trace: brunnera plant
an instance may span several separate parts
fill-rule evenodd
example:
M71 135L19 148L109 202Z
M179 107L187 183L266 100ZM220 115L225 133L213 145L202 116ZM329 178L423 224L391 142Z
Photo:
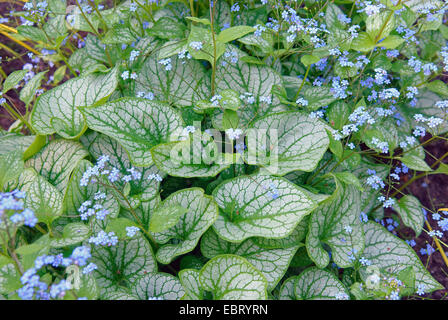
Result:
M416 235L426 231L438 241L448 229L448 217L445 211L438 212L439 230L424 230L426 208L404 189L413 181L429 174L448 174L443 155L430 166L425 160L425 144L438 139L448 140L448 88L446 84L448 65L446 4L440 0L314 1L301 0L209 1L129 0L108 6L97 1L32 0L13 15L21 21L12 40L37 44L27 56L57 67L50 80L48 71L15 70L3 80L1 104L17 121L0 135L0 296L7 299L394 299L430 293L443 288L430 274L409 244L378 223L388 207L396 212L396 223L411 228ZM8 94L15 90L25 106L25 113L19 112ZM52 88L40 89L47 78ZM432 138L420 142L428 132ZM404 174L412 177L400 182Z

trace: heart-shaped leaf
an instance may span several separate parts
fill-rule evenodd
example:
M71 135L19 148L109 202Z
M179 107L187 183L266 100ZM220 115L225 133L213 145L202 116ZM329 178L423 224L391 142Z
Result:
M184 189L174 193L164 200L161 206L166 207L178 205L188 210L180 218L178 222L172 227L167 230L154 234L155 241L164 245L159 248L156 256L158 261L164 264L170 263L176 256L187 253L193 250L202 235L215 221L218 215L218 208L212 197L205 195L203 190L199 188L193 188L189 189Z
M181 283L180 283L179 279L169 274L163 273L148 273L137 279L132 287L131 292L141 300L150 300L156 298L167 300L180 300L185 293Z
M326 126L318 119L312 118L300 112L284 112L265 116L253 123L252 128L255 130L248 133L248 148L246 157L248 164L258 164L263 166L274 174L281 175L297 170L305 171L309 172L315 169L318 163L322 158L329 145L329 139L325 130Z
M250 237L256 236L276 239L283 238L291 234L299 222L316 207L316 203L312 200L298 187L286 179L259 174L251 176L242 176L223 182L213 192L215 200L220 208L220 214L213 227L219 236L227 241L238 242Z
M268 284L268 290L272 290L277 284L283 276L288 268L291 260L299 247L298 245L287 248L266 249L259 246L251 239L247 239L241 243L231 243L221 239L211 228L202 238L201 243L201 253L208 258L223 254L234 254L245 258L265 276Z
M79 142L67 140L59 139L52 141L47 145L37 154L26 162L26 166L34 168L36 171L44 177L61 192L64 193L67 187L71 173L81 160L88 155L87 150Z
M364 225L365 238L366 240L363 256L367 259L371 261L371 265L377 267L384 273L397 276L399 272L411 265L414 270L416 278L416 286L425 285L425 292L431 292L443 288L431 275L422 264L414 250L402 240L389 232L377 223L370 221Z
M139 166L148 166L153 163L150 151L151 148L161 143L169 141L170 135L176 131L181 129L183 121L178 113L166 104L137 98L124 98L96 107L82 108L82 112L86 117L87 123L90 128L103 133L117 140L128 153L130 159L133 164Z
M103 100L113 93L118 83L118 68L115 68L106 74L91 74L86 76L78 77L72 79L46 92L39 97L32 111L31 120L33 127L41 135L57 133L63 137L68 139L77 137L82 133L85 127L85 122L80 112L76 107L83 106L89 106Z
M416 236L419 236L423 228L424 222L424 215L422 209L423 209L418 199L410 195L405 195L397 201L397 203L394 207L395 211L397 211L406 226L411 227L415 232Z
M210 79L206 72L204 67L200 62L186 58L182 59L177 56L170 57L171 70L167 70L166 66L160 63L160 59L156 53L149 56L145 61L139 74L139 77L135 87L135 93L142 92L146 94L150 92L154 95L155 99L179 106L191 106L196 101L210 98Z
M329 254L325 250L321 244L325 243L332 249L332 257L335 263L340 267L346 268L352 266L355 258L359 256L364 248L364 235L360 218L359 220L361 203L360 192L354 187L350 185L347 186L337 182L337 189L333 196L311 214L309 225L309 230L306 241L306 245L309 256L316 264L320 268L325 268L328 264L330 260Z
M43 222L49 225L63 213L63 196L56 188L40 175L36 175L33 180L22 187L22 191L26 192L25 202L24 203L25 207L31 209L34 213L39 222Z
M100 291L100 296L104 296L110 291L116 290L119 286L128 287L132 287L138 278L148 273L157 272L157 264L154 257L151 246L141 233L137 233L132 239L125 241L119 241L116 246L108 247L92 247L92 261L99 267L94 272Z
M196 131L192 134L190 134L190 138L184 141L172 142L158 145L151 149L152 158L156 166L161 170L172 176L183 177L204 177L215 176L220 172L230 167L233 161L228 160L225 153L218 152L218 148L214 140L207 134Z
M281 288L280 297L282 299L307 300L342 300L340 299L349 300L349 292L336 276L330 272L313 267L311 267L302 272L300 275L287 279Z
M207 262L201 270L199 276L199 280L203 289L212 293L214 300L263 300L267 298L267 283L265 277L251 264L245 259L239 256L233 255L219 255Z
M92 133L84 136L82 141L94 158L98 159L102 155L107 155L109 158L109 164L119 170L121 174L125 175L129 174L128 170L132 167L132 165L126 152L120 144L115 140L105 135L104 135L93 132ZM127 197L130 204L135 208L142 202L154 200L153 199L157 196L160 184L160 182L154 179L150 179L152 174L157 174L162 178L166 175L160 171L154 166L148 166L150 167L136 168L134 169L142 173L140 179L134 179L129 182L130 189ZM119 180L114 183L122 190L126 184L124 180ZM116 195L123 207L127 207L127 202L118 195Z
M199 277L200 271L193 269L182 269L178 275L181 283L185 291L185 294L182 298L182 300L202 300L204 296L204 293L199 281Z

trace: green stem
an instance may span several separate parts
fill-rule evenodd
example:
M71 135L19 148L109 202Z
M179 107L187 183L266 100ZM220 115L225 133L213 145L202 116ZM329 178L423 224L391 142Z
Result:
M4 103L5 108L14 116L17 118L15 119L20 119L28 128L33 134L36 134L35 130L33 128L29 122L19 113L14 110L8 103Z
M301 91L308 76L311 66L311 63L307 68L304 78L294 98L294 100L295 102L298 98Z
M213 7L210 0L210 5L209 5L211 24L211 29L213 45L214 54L213 55L212 77L211 86L211 95L214 96L215 94L215 87L216 67L216 42L214 28L214 4Z

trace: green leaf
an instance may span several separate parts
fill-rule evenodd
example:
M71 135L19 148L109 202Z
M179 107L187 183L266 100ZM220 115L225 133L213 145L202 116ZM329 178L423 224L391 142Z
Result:
M424 221L424 217L421 204L418 199L410 195L405 195L397 201L393 208L399 214L405 225L411 228L415 231L416 236L419 236L423 229Z
M56 70L53 75L53 84L56 85L61 81L62 81L65 75L67 68L67 66L63 65Z
M89 106L105 99L115 90L118 82L118 68L114 68L108 74L92 74L75 78L68 81L46 92L39 97L33 109L31 116L31 122L35 130L40 134L48 134L57 133L65 138L74 138L80 135L85 129L85 122L80 112L76 107L83 106Z
M435 80L427 84L424 86L433 92L441 95L445 97L448 97L448 87L443 81L439 80Z
M325 21L328 29L331 31L344 28L344 24L341 23L339 19L339 15L343 14L343 12L339 7L339 6L333 3L328 3L325 14Z
M349 292L347 289L339 280L335 275L325 270L321 270L315 267L311 267L302 272L296 277L292 278L292 281L287 283L290 285L282 287L282 296L291 296L292 283L294 284L293 289L295 300L340 300L339 295L345 295L348 300ZM289 295L285 291L289 291Z
M0 294L9 294L19 289L23 286L20 280L21 275L16 269L15 265L14 265L12 259L11 262L0 266Z
M212 258L215 256L223 254L234 254L243 257L263 274L267 281L268 285L268 290L273 290L287 270L291 260L299 247L297 244L294 246L287 248L280 248L268 249L258 246L252 239L248 239L240 243L232 243L221 239L213 230L208 230L201 239L201 253L207 258Z
M236 91L240 94L251 93L255 99L255 102L251 104L243 100L244 107L237 110L240 128L244 128L251 122L267 114L286 110L286 107L281 105L277 97L272 95L273 86L282 84L280 76L271 68L264 65L257 65L244 62L241 58L248 55L235 47L228 45L229 56L224 55L218 62L216 68L216 91L221 92L227 89L231 89ZM273 99L271 104L265 103L260 101L261 96ZM222 118L223 114L222 110L216 110L215 118ZM238 62L232 62L237 58Z
M234 27L227 28L221 31L217 37L217 41L224 43L226 43L235 40L244 36L247 34L252 32L256 30L256 29L250 26L232 26Z
M106 194L106 199L96 202L102 205L104 209L108 211L108 216L113 218L117 216L120 209L118 201L114 197L108 190L107 188L98 183L90 183L86 186L80 186L80 181L83 175L83 173L93 166L88 160L81 160L73 171L64 196L64 203L66 215L70 216L79 215L78 209L85 201L93 199L98 192Z
M207 134L196 130L186 141L171 142L158 145L151 149L152 158L156 167L172 176L181 177L206 177L215 176L220 172L229 167L233 163L230 161L226 161L226 154L219 152L215 141Z
M199 281L199 277L200 271L193 269L184 269L179 271L178 275L181 283L185 291L185 295L182 298L182 300L202 300L204 295L203 289L202 289Z
M115 218L108 220L105 232L114 232L118 239L125 239L125 240L129 239L126 228L129 227L138 227L138 224L131 220L123 217L117 217L119 218Z
M327 114L329 121L329 123L334 129L341 130L346 123L348 122L348 118L351 112L349 106L345 103L341 101L337 101L337 102L331 104L326 114Z
M22 191L26 192L24 204L25 207L31 209L34 213L39 222L43 222L49 225L63 213L63 195L51 184L47 180L38 174L31 182L22 187Z
M182 215L188 212L188 209L183 207L179 205L174 205L164 206L163 203L152 213L149 225L149 231L155 233L161 232L166 230L176 225Z
M44 177L61 192L64 193L67 187L71 173L81 160L88 155L87 151L79 142L61 139L53 140L47 145L37 154L32 158L26 161L25 166L33 168Z
M282 238L291 234L299 222L317 206L299 187L282 178L259 174L251 176L242 176L223 182L213 191L213 195L220 209L220 214L213 227L219 236L227 241L238 242L250 237L257 236L276 239Z
M288 248L293 247L301 243L305 238L308 231L308 226L309 216L305 216L299 223L290 235L286 237L278 239L273 239L261 237L255 237L251 238L256 245L266 249Z
M364 229L366 242L363 256L371 261L373 266L379 268L381 272L387 275L393 275L397 276L401 271L409 266L413 267L416 277L416 287L420 285L425 285L425 292L429 293L436 290L443 289L443 286L438 283L431 275L422 264L419 258L413 249L407 245L404 241L392 234L375 222L371 221L364 225Z
M402 157L397 158L409 168L414 170L421 171L432 171L432 170L424 160L415 155L411 154L407 154Z
M37 90L41 85L41 81L44 79L45 75L48 71L44 71L37 74L26 83L25 86L21 89L20 94L20 98L27 106L31 102L35 95Z
M388 49L394 49L403 43L405 40L401 37L397 35L390 35L382 41L377 44L377 46L382 47Z
M43 249L45 246L41 244L32 243L32 244L20 246L14 251L20 255L24 255L31 254Z
M217 60L224 53L226 49L226 45L219 41L215 43L215 47L213 44L212 34L210 29L208 29L192 25L190 33L188 37L188 50L191 55L194 59L199 59L206 60L213 65L215 60ZM202 42L202 47L199 51L190 46L192 42Z
M310 257L316 264L320 268L325 268L330 261L329 254L324 250L323 243L327 244L332 249L332 259L340 268L347 268L353 266L353 260L349 258L352 254L355 258L361 253L364 247L364 236L360 219L361 203L360 192L352 186L347 186L337 183L337 188L333 196L311 214L309 225L309 230L306 241L307 252ZM346 230L347 227L351 228L351 233Z
M85 135L82 139L92 156L96 159L103 155L109 156L109 161L110 165L118 169L121 174L130 174L127 170L133 167L126 152L117 141L105 135L104 135L93 132L91 134ZM156 198L159 190L160 182L150 178L150 174L159 174L162 178L166 175L161 172L154 166L135 169L141 172L141 178L137 180L133 180L129 183L130 189L127 199L133 208L137 208L140 202L144 202L151 201ZM116 198L121 202L123 207L127 207L127 202L120 195L115 194ZM121 191L125 186L125 182L121 180L115 182L115 184ZM145 219L142 219L149 223L149 216L144 213ZM146 228L149 224L145 224Z
M175 40L171 41L169 41L163 44L159 51L157 58L159 61L166 58L170 57L179 53L183 50L185 49L186 51L187 47L186 48L187 41L185 40L181 41Z
M186 17L186 19L199 23L207 25L211 25L211 23L209 19L204 18L190 17Z
M395 17L392 11L381 11L381 12L368 16L366 22L366 30L371 39L376 39L380 40L388 36L390 32L394 30L395 26Z
M162 17L156 21L152 27L147 30L147 33L152 36L158 37L158 38L170 40L175 39L179 39L183 38L186 28L184 24L180 22L175 19L168 17Z
M24 77L28 70L17 70L8 75L3 84L2 92L5 93L16 86Z
M360 32L356 38L351 42L351 49L363 52L367 52L372 50L375 46L375 43L373 39L365 32Z
M92 246L92 262L98 266L97 270L93 271L98 285L100 289L100 297L104 296L110 291L118 289L118 286L132 287L138 278L148 273L157 272L157 265L152 251L151 246L141 233L137 233L132 239L125 241L119 241L116 246L108 247L104 247Z
M149 300L153 298L157 298L165 300L180 300L185 293L181 283L180 283L179 279L170 274L164 273L148 273L136 280L131 290L131 292L141 300Z
M61 237L57 238L51 238L50 246L54 248L59 248L73 245L81 242L87 239L90 234L90 230L88 226L83 223L79 222L71 223L64 226L63 232Z
M48 42L47 38L44 32L40 29L39 28L25 25L21 25L17 27L18 34L19 34L24 37L30 39L34 41L40 41L46 43Z
M239 95L237 92L231 89L227 89L220 92L220 94L222 97L220 101L219 102L222 107L226 109L230 109L235 111L242 105L241 102Z
M151 54L145 61L139 74L139 77L135 87L135 93L140 92L152 92L156 100L164 101L181 107L194 105L192 102L203 99L209 99L210 95L210 78L206 72L204 66L198 61L190 59L180 59L177 55L170 58L172 69L167 71L164 65L159 63L160 59L156 54Z
M136 37L133 32L132 29L127 26L119 24L118 25L114 25L114 27L113 28L108 30L104 36L102 40L102 43L107 44L130 44L138 39Z
M364 190L359 179L353 173L349 172L336 172L332 174L340 181L347 185L351 185L355 186L358 190L362 191Z
M156 256L158 261L164 264L170 263L175 257L192 251L196 246L200 238L205 232L215 221L218 215L218 209L216 204L211 196L205 195L203 190L199 188L190 188L181 190L172 194L162 202L162 207L178 205L189 210L183 214L175 225L164 231L153 234L155 241L163 245L158 250Z
M22 159L22 152L18 150L12 151L8 153L0 155L0 189L4 192L5 185L9 182L13 180L17 179L24 169L24 163Z
M343 146L341 141L337 140L335 140L332 133L327 129L327 134L330 142L329 144L329 148L332 153L339 159L341 159L343 154Z
M166 104L137 98L123 98L100 106L81 109L86 118L87 123L90 128L105 134L117 140L128 153L130 159L133 164L139 166L150 166L153 162L150 151L151 148L158 144L168 141L172 133L182 128L182 120L180 115L173 109Z
M201 270L199 276L199 280L203 289L212 293L214 300L263 300L267 298L267 284L264 276L244 258L234 255L219 255L210 260Z
M319 119L313 118L299 112L284 112L265 116L253 123L252 128L257 130L248 132L247 163L261 165L274 174L281 175L297 170L309 172L314 170L319 162L322 158L329 145L329 139L325 130L326 126ZM267 137L262 136L257 138L264 129ZM274 150L269 150L271 146Z
M318 62L320 59L321 58L311 55L305 55L301 57L301 61L304 66L307 67Z
M0 143L1 147L0 152L0 156L3 156L13 151L20 151L23 153L31 146L33 142L36 138L36 136L25 136L20 134L14 133L5 133L4 135L0 135Z

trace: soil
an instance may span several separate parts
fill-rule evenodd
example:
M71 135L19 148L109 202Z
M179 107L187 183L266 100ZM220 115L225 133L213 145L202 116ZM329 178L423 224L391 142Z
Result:
M448 300L448 267L444 262L440 253L437 249L432 238L423 232L415 239L413 231L408 228L401 227L396 230L401 238L407 240L414 239L416 244L413 248L424 264L435 279L445 287L443 290L439 290L423 297L425 299ZM405 189L405 193L413 195L419 199L423 206L433 211L437 211L440 208L448 208L448 175L440 174L426 176L416 181L410 185ZM10 53L0 48L0 55L3 59L0 65L7 75L16 70L21 70L24 64L31 62L27 55L27 50L0 34L0 42L8 46L16 52L20 54L20 58L16 58ZM441 157L448 152L448 142L439 140L428 144L425 148L428 152L437 158ZM6 130L13 122L3 106L0 110L0 126ZM12 90L7 93L11 103L15 105L23 114L25 105L19 100L17 92ZM0 17L9 17L9 11L19 10L13 4L5 2L0 2ZM426 248L428 243L437 250L429 256L420 254L420 248ZM437 221L433 221L431 213L427 213L427 218L429 223L434 230L438 229ZM39 70L34 70L36 73L48 69L48 66L42 61L39 66ZM436 161L433 158L427 155L426 161L430 165ZM446 231L441 241L448 244L448 234ZM391 209L386 212L386 218L395 214ZM422 139L422 142L427 140L431 137L428 135ZM408 299L421 299L417 295ZM405 180L411 178L411 175L402 177ZM54 66L48 74L52 74L55 70ZM442 161L448 165L448 157ZM47 89L51 87L43 85ZM7 25L13 25L11 22Z

